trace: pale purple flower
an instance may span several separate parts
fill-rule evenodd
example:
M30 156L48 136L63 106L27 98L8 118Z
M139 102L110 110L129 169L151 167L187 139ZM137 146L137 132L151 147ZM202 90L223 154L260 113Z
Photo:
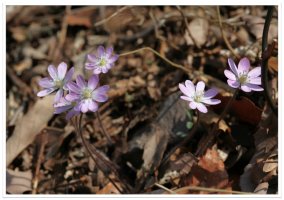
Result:
M118 55L114 54L113 53L113 49L114 48L110 47L105 50L106 49L102 46L99 46L97 50L96 54L88 54L87 57L87 61L85 65L86 69L90 70L94 70L93 71L94 74L107 73L109 69L113 68L114 62L118 59Z
M221 101L217 99L212 99L213 97L217 95L218 91L215 89L210 89L204 92L205 87L205 83L203 81L199 81L196 86L195 88L194 84L189 80L185 80L185 85L181 84L179 84L179 87L181 91L185 96L181 96L180 98L184 100L189 101L189 106L191 109L195 109L197 108L200 112L205 113L207 113L208 109L207 111L206 105L215 105L220 103Z
M103 102L107 101L108 98L107 93L109 89L109 85L106 85L96 88L98 84L99 80L98 75L94 74L90 78L87 83L80 74L78 77L77 75L76 82L77 83L71 82L67 84L70 93L66 95L66 100L67 100L71 102L76 101L78 102L76 106L75 105L74 110L83 112L84 113L89 112L87 111L95 112L98 110L98 106L97 102Z
M55 96L55 97L54 101L57 102L61 99L64 94L64 90L67 90L67 86L66 88L67 83L71 80L74 72L74 68L72 68L67 72L67 64L63 62L61 62L58 67L57 69L53 66L55 65L49 65L48 68L48 72L50 76L42 79L39 81L39 85L44 88L43 90L37 93L37 96L42 97L47 95L57 90L58 90Z
M249 59L245 57L240 60L237 69L236 65L233 60L229 58L228 61L228 65L229 63L230 70L225 70L224 72L225 76L229 79L227 81L229 85L230 86L234 88L241 88L244 92L259 91L263 91L263 88L258 85L261 85L261 67L255 67L254 69L250 70L250 63Z
M73 108L76 106L77 102L75 101L71 102L67 100L63 97L55 104L54 105L55 109L54 114L58 114L68 111L67 116L66 114L66 119L69 120L74 116L80 114L80 111L77 111Z

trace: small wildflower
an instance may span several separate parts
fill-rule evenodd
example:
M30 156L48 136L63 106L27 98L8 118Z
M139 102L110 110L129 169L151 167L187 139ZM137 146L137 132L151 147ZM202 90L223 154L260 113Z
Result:
M241 88L244 92L259 91L263 91L263 88L258 85L261 85L261 67L257 67L249 71L250 67L250 63L247 57L241 59L239 63L237 69L236 65L233 60L229 58L228 61L229 66L231 70L225 70L224 72L225 76L229 79L227 81L229 85L230 86L234 88Z
M42 79L39 81L39 85L44 88L43 90L37 93L37 96L42 97L47 95L57 90L58 90L55 96L55 100L53 101L57 102L61 99L64 93L64 90L67 90L67 86L66 88L67 83L71 80L74 72L74 68L71 68L66 75L67 67L66 63L62 62L63 63L60 63L57 69L52 65L49 65L48 68L48 72L50 76Z
M72 82L71 82L67 85L69 89L70 93L66 95L66 100L70 101L71 102L76 101L78 102L76 106L75 105L74 110L79 111L85 113L89 111L95 112L98 110L98 106L97 102L103 102L107 101L108 97L106 93L107 93L109 89L109 85L106 85L96 88L98 84L99 80L98 75L94 74L90 78L87 83L83 78L83 77L79 75L76 79L76 83Z
M85 65L86 69L90 70L94 70L93 71L94 74L107 73L109 69L113 68L114 62L118 59L118 55L114 54L113 53L113 49L114 48L110 47L105 50L103 46L99 46L96 54L88 54L87 57L87 61Z
M204 92L205 87L205 83L202 81L198 82L195 88L194 84L189 80L185 80L185 85L181 84L179 84L179 87L183 94L187 96L181 96L181 99L191 102L189 103L189 107L192 109L196 109L197 108L200 112L205 113L208 111L205 105L215 105L220 103L221 101L217 99L212 99L213 97L217 95L218 91L215 89L210 89Z
M74 116L79 114L80 112L75 110L74 107L76 106L77 102L75 101L71 102L67 100L63 97L55 104L54 105L55 109L54 114L58 114L68 111L67 116L66 114L66 119L69 120Z

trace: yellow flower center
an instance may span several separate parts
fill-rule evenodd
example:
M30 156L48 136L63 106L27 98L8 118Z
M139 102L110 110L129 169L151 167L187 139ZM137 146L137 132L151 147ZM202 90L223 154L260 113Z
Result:
M248 78L247 74L243 73L245 74L240 74L238 79L241 85L245 84L246 83Z
M105 58L101 58L99 65L100 67L104 67L107 63L107 62Z
M92 91L89 89L87 88L83 90L82 95L83 99L88 99L92 97Z
M55 86L58 88L62 88L63 86L63 81L61 80L55 80Z
M194 98L193 96L194 101L199 103L199 101L200 103L204 95L204 92L200 91L197 91L195 94Z

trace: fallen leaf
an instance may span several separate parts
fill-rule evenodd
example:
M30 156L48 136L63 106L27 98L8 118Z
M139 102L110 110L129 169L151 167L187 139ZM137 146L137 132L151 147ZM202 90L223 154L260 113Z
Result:
M251 100L245 97L241 97L241 99L239 100L234 100L230 108L232 113L241 121L249 123L253 125L257 125L259 122L261 118L262 109L261 109L254 104ZM221 100L221 104L214 106L214 109L219 110L223 110L231 98L231 96L223 96L222 94L218 94L216 97L216 98Z
M197 44L197 45L201 46L204 45L207 40L208 31L209 29L209 25L207 20L202 18L195 18L189 23L189 27L188 27L192 36ZM189 36L186 37L185 36L187 44L190 45L194 44L191 38L188 33L188 32L185 33Z
M6 174L6 191L11 194L23 194L23 192L30 191L32 190L32 174L30 170L28 171L22 172L24 171L14 171L10 169L7 169Z
M18 122L12 135L8 140L6 146L6 167L16 158L16 156L20 153L29 145L33 142L37 134L39 134L41 130L45 127L47 123L53 115L53 104L54 94L41 99L38 99L34 106L30 109L26 115L24 115L22 119Z
M97 194L120 194L120 193L114 185L110 182L106 185L106 186L97 192ZM117 181L116 184L117 185L119 186L119 184Z
M276 72L278 72L278 57L271 57L270 59L269 57L268 63L268 67Z
M209 188L227 189L231 189L228 178L229 178L228 174L225 169L225 166L217 151L213 149L207 149L206 154L200 158L200 159L197 165L193 165L193 166L189 175L183 178L183 182L188 186L199 186ZM201 193L205 193L207 192L203 192Z

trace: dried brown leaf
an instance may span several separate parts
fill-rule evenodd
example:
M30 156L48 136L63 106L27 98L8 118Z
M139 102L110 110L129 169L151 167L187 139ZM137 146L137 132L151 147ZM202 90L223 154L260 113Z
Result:
M16 126L14 131L12 135L8 140L6 146L6 166L8 166L20 152L33 142L37 134L42 130L53 115L53 105L52 107L54 96L52 95L46 97L42 99L38 99L34 106L29 110L27 114L23 116L23 117Z
M26 172L20 171L15 171L8 169L7 168L6 175L6 191L11 194L23 194L23 192L30 191L32 190L31 185L32 187L32 175L31 171L24 171Z

